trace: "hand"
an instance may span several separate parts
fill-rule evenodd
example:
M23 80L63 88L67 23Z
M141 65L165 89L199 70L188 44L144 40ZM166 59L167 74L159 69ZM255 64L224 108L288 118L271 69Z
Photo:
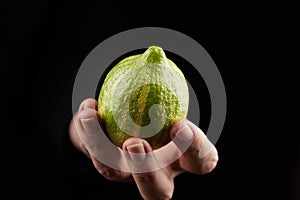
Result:
M93 140L92 132L98 131L95 125L101 123L101 119L97 111L98 102L94 99L86 99L81 104L78 111L74 116L69 128L70 138L75 147L76 147L90 158L98 172L108 179L115 181L135 181L141 195L145 199L171 199L174 189L174 178L185 171L197 174L203 174L208 173L214 169L218 160L218 154L216 148L209 141L206 136L198 127L188 120L184 120L177 123L170 129L170 138L178 137L182 143L187 143L191 144L185 152L175 161L163 168L142 173L132 173L116 170L100 162L93 153L90 148L87 147L88 141L96 145L95 141L100 138ZM146 153L146 156L152 155L151 152L156 153L156 157L161 155L160 149L152 151L152 148L146 140L139 138L130 138L123 143L123 151L119 148L120 156L122 152L137 153ZM119 166L124 166L128 163L121 159L116 161ZM163 147L165 152L170 148L171 150L171 142ZM155 155L153 158L149 158L148 160L155 162ZM178 147L176 154L180 155L180 151Z

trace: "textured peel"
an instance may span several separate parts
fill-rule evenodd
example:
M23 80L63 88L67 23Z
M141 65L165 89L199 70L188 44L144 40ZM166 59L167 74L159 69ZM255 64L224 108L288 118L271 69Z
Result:
M161 147L170 141L169 131L172 125L178 121L186 118L188 110L189 96L187 82L182 72L171 60L167 58L163 49L157 46L151 46L142 54L129 56L121 61L111 69L107 75L101 88L98 100L98 111L104 122L106 131L108 136L115 145L121 147L125 140L131 137L141 137L147 140L154 149Z

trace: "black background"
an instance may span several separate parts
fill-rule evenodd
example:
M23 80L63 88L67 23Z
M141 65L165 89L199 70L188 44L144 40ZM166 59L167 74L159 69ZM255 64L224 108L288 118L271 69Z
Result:
M66 126L70 116L72 87L77 71L85 57L95 46L114 34L133 28L151 26L170 28L186 34L201 44L214 60L223 78L227 94L228 108L226 121L221 137L216 145L220 159L216 169L209 174L201 176L186 173L175 178L175 186L174 199L217 199L221 198L236 199L300 199L300 167L299 128L296 127L298 119L297 94L299 89L295 69L299 67L294 60L299 52L299 42L295 36L299 33L299 22L292 6L276 5L225 5L218 6L174 3L165 6L158 2L146 2L140 5L136 4L94 1L90 2L44 1L36 1L12 2L3 6L3 31L4 35L1 47L2 60L1 75L3 116L2 159L2 173L3 191L12 197L19 196L41 199L67 199L83 197L87 199L106 199L105 195L109 194L112 198L121 196L136 199L141 198L134 184L125 184L106 181L91 167L85 173L87 158L83 157L66 164L59 148L62 144L57 144L57 134Z

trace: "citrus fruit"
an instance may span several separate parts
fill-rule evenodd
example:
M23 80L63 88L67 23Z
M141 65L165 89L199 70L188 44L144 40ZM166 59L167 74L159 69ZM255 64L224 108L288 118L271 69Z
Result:
M189 93L187 83L183 73L174 62L167 58L163 49L158 46L150 46L141 54L131 55L118 62L108 73L105 78L100 91L98 99L98 111L104 123L104 127L107 134L110 139L116 146L121 147L124 141L132 137L138 137L143 138L149 142L154 150L166 144L171 140L169 132L173 124L186 118L188 110L189 98Z

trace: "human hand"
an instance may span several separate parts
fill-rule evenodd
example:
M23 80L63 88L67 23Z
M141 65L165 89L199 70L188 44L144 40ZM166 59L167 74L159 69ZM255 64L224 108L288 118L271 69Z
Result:
M198 127L188 120L184 120L177 123L170 129L170 136L172 139L176 136L182 144L191 144L183 154L178 147L174 153L171 142L163 147L153 151L150 145L146 140L139 138L131 138L125 141L122 148L118 148L118 153L120 154L120 158L124 158L124 152L129 152L129 157L133 160L130 167L139 167L137 163L141 160L141 157L134 157L134 152L140 155L144 155L148 157L147 164L157 163L155 157L159 156L170 149L172 149L172 154L182 155L179 158L167 166L156 170L137 173L132 173L115 169L101 162L93 152L94 146L99 151L106 151L96 142L99 141L99 136L93 133L99 132L100 124L102 124L101 119L97 111L97 100L89 98L83 101L80 106L78 111L74 116L69 128L70 138L73 144L81 151L90 158L98 172L108 179L115 181L135 181L141 195L145 199L171 199L174 189L174 178L181 173L186 172L197 174L203 174L211 172L216 166L218 159L218 154L216 149L212 143L210 143L206 136ZM128 166L128 160L126 164L126 159L121 159L113 162L119 166ZM88 144L90 142L93 147Z

